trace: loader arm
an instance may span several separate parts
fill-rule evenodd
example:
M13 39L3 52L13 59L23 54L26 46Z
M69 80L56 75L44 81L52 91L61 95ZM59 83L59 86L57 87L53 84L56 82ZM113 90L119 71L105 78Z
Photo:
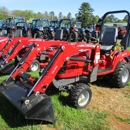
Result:
M0 41L0 43L4 41L5 41L5 43L3 47L3 49L2 47L0 53L3 53L4 50L8 45L11 41L11 39L6 40L8 39L3 39L3 41Z
M1 51L0 56L1 58L2 54L5 54L3 55L7 54L11 46L17 43L18 41L18 39L11 39L7 41L7 42Z
M36 40L32 38L11 38L10 40L9 38L8 44L7 42L2 51L2 52L4 55L8 54L8 53L16 48L18 43L22 44L24 44L22 43L27 44L32 41L32 42ZM0 56L1 56L1 55L0 54Z
M0 37L0 53L9 40L7 37Z
M39 40L30 38L29 39L25 40L27 39L23 39L16 42L18 43L11 43L9 47L8 45L8 47L5 51L4 53L3 51L3 54L7 54L8 52L8 56L5 58L5 62L9 62L13 60L11 59L13 59L17 56L21 49L22 48L23 48L29 44L31 44L38 43L40 46L42 50L42 46L44 49L43 44L46 44L46 43L47 42L47 44L50 44L48 42L49 41L45 41L41 39L37 39ZM56 42L54 42L54 45L56 45ZM53 41L51 44L53 45ZM37 50L38 52L40 51L38 50ZM59 44L58 42L57 44Z
M87 51L87 49L91 49L95 50L95 54L92 60L93 60L92 65L93 63L93 67L98 66L98 60L96 56L97 52L98 54L100 50L100 46L98 45L88 45L86 44L82 45L78 44L72 45L74 44L69 44L64 46L64 45L59 47L59 48L54 55L48 64L43 70L40 77L33 87L30 91L28 95L28 96L30 95L32 91L37 92L37 91L40 92L44 93L48 87L49 85L53 80L62 66L63 66L64 62L70 59L73 55L79 53L77 52L80 52L78 51L83 49Z
M17 45L18 44L14 44L17 46L13 48L9 55L10 56L6 56L8 57L4 60L7 62L13 61L11 60L13 59L17 56L21 49L30 44L34 44L31 42L22 41L21 43Z
M37 45L29 54L26 58L22 66L21 66L13 73L12 77L15 77L25 72L26 72L26 71L30 66L34 60L38 57L40 57L41 53L45 51L51 47L55 46L59 46L61 44L68 44L68 42L60 42L62 41L58 42L51 42L51 43L48 41L38 41L40 42L35 42L32 44L36 43Z

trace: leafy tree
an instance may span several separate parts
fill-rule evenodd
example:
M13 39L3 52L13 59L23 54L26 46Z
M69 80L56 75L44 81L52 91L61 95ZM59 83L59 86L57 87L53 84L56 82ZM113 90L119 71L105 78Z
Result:
M12 12L12 16L18 16L25 17L26 14L24 14L26 13L21 10L13 10Z
M36 15L36 18L43 18L43 14L40 12L39 11Z
M126 15L123 20L126 22L128 21L128 15Z
M53 15L55 15L54 12L55 11L51 11L49 14L49 16L50 18L48 19L53 20L55 16Z
M4 16L0 13L0 20L4 20Z
M83 27L85 28L87 25L88 24L91 22L92 12L94 11L91 7L89 3L85 2L83 2L79 9L78 15L77 19L82 22Z
M70 19L72 18L72 14L70 12L67 14L67 18Z
M94 17L94 24L96 24L98 22L99 18L99 16L97 15L95 16Z
M59 21L61 19L63 19L63 16L61 11L58 16Z
M119 21L118 17L117 19L112 13L111 15L107 16L105 20L106 23L114 23Z
M58 20L57 16L54 16L53 20L54 18L54 20Z
M94 24L95 22L95 16L91 14L91 16L89 20L90 23Z
M9 15L9 12L6 7L2 6L4 7L0 7L0 12L1 18L6 19L8 16L9 18L10 13Z
M67 16L63 16L63 19L68 19Z
M47 11L46 10L42 16L44 18L45 18L49 19L49 15Z
M75 18L71 18L72 22L73 21L77 20Z
M27 10L23 11L25 12L25 20L30 20L28 19L34 18L34 12L31 10Z

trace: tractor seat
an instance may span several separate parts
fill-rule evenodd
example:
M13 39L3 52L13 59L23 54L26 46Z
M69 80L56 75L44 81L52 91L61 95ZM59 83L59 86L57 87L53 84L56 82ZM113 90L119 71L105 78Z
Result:
M103 31L103 33L101 35L101 42L100 40L101 47L101 51L106 51L106 52L111 50L115 47L117 40L118 33L118 29L115 27L106 27Z
M57 29L55 33L55 38L53 39L58 40L62 40L63 38L63 29Z

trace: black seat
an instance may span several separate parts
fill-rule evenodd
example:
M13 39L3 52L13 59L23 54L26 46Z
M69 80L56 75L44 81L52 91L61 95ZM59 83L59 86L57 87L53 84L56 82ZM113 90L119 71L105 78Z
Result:
M58 40L62 40L63 38L63 29L57 29L55 33L55 38L53 39Z
M101 47L101 51L108 51L112 50L115 45L116 45L118 33L118 29L115 27L108 27L104 28L104 29L101 35L100 41Z

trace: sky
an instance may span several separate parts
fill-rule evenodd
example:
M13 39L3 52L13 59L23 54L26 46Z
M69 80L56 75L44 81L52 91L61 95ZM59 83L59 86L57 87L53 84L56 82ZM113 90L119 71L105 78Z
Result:
M40 13L44 13L46 10L49 14L49 12L54 11L55 15L57 15L58 17L59 12L62 12L63 15L67 16L68 13L71 12L73 18L74 16L75 18L75 14L79 12L78 11L80 7L83 2L86 2L90 4L91 8L95 9L94 10L93 14L96 15L100 16L99 17L103 16L103 14L109 11L124 10L130 11L130 0L1 0L0 3L0 7L4 6L5 7L10 11L15 10L31 10L35 13L42 12Z

